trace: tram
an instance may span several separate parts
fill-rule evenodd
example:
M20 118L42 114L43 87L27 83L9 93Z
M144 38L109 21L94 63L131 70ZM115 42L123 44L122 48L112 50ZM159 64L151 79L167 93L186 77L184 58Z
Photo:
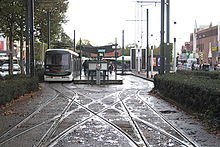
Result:
M45 67L44 76L44 81L73 81L74 78L79 75L80 71L80 67L81 65L79 56L77 53L67 49L48 49L45 54L45 62L44 69Z

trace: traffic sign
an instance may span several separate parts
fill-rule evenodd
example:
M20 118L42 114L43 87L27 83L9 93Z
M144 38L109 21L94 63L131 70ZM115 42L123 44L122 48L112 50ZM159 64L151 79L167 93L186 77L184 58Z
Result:
M105 53L105 49L100 49L99 48L98 53L103 52L101 53Z

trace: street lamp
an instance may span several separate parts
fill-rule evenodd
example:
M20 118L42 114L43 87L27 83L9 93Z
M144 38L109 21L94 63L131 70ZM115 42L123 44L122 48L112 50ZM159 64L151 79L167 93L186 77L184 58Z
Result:
M173 67L173 71L176 72L176 38L174 36L174 60L173 58L174 62ZM174 27L176 24L176 22L174 22Z
M167 16L167 26L166 24L167 28L167 43L169 43L169 10L170 4L169 0L166 0L166 3L165 0L161 0L161 2L155 1L135 1L138 3L161 3L161 32L160 30L161 36L160 51L160 62L161 60L160 69L160 74L163 74L164 72L165 59L164 52L165 54L164 49L164 26L165 26L164 22L165 18L165 5L167 5L167 12L166 10ZM167 57L169 56L168 51L168 47L167 50ZM167 64L169 67L169 60L167 60ZM168 71L169 71L168 67L167 70Z
M26 37L27 41L26 39L27 44L26 51L27 49L26 58L26 69L28 74L29 72L29 63L30 65L30 72L31 76L34 76L35 74L35 64L34 62L35 58L34 53L35 55L34 44L34 3L58 3L63 1L39 1L31 0L27 0L26 3L26 11L27 9L26 18L26 27L27 25ZM30 53L29 50L29 45L28 47L29 42L30 40Z

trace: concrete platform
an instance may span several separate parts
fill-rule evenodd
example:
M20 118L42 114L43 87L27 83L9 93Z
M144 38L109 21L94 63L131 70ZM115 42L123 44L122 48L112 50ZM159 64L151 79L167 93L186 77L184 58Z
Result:
M115 72L112 72L112 74L108 74L105 78L104 80L102 75L101 77L100 84L100 85L104 85L117 84L115 85L119 84L123 84L123 80L122 80L121 76L117 75L115 75ZM91 76L89 77L84 75L83 71L81 77L80 76L76 77L73 81L74 84L90 84L95 85L96 83L96 76L91 77Z
M123 80L104 80L106 81L102 80L100 82L101 85L118 84L123 84ZM76 84L96 84L96 80L74 80L73 83Z

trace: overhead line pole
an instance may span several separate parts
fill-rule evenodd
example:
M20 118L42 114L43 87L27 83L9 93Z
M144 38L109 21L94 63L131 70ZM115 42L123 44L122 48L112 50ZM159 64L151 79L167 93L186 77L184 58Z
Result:
M124 30L122 30L122 75L124 75L124 70L125 66L124 65Z
M149 13L148 8L146 12L147 14L147 23L146 21L147 27L147 49L146 47L147 55L147 68L146 66L147 70L147 71L146 75L148 79L149 77Z
M29 75L30 71L30 56L29 52L30 53L29 49L30 37L30 14L29 16L30 9L29 4L30 6L30 1L28 0L26 2L26 16L25 20L26 24L26 65L25 63L26 67L26 74Z
M160 72L158 73L163 74L164 74L164 65L165 61L164 52L164 8L165 0L161 0L161 30L160 34L161 32L161 36L160 51L160 62L161 60L160 65Z
M166 4L165 1L166 0L162 0L160 1L135 1L138 3L161 3L161 32L160 30L161 36L160 51L160 72L158 73L163 74L164 72L165 61L164 50L164 22L165 14L164 16L165 12L165 4L167 5L167 10L168 8L167 13L168 13L167 18L167 24L168 28L167 26L168 35L167 36L169 42L169 14L170 16L169 11L169 7L170 9L169 2L170 4L169 0L166 1ZM167 63L169 60L168 58L168 60ZM168 55L167 53L166 55Z
M76 44L75 43L76 39L75 30L74 31L74 41L73 39L74 43L73 41L74 45L74 53L76 50Z
M35 61L34 57L35 59L34 54L35 50L34 49L34 0L30 0L30 7L29 5L30 9L30 15L29 13L30 17L30 71L31 77L35 76L35 64L34 59Z
M171 49L170 46L170 0L167 0L166 3L167 4L166 7L167 8L166 11L166 72L169 73L170 71L170 52L171 54L170 49Z
M117 47L117 38L115 38L115 62L116 60L115 65L115 80L117 80L117 58L118 54Z
M26 58L26 70L27 74L29 74L29 70L30 68L30 73L31 77L35 76L35 58L34 41L34 3L57 3L62 1L39 1L31 0L27 0L26 7L27 12L26 15L27 15L26 18L27 19L26 22L27 29L26 34L26 46L27 44L26 51L27 49ZM29 50L29 40L30 42L30 53Z

